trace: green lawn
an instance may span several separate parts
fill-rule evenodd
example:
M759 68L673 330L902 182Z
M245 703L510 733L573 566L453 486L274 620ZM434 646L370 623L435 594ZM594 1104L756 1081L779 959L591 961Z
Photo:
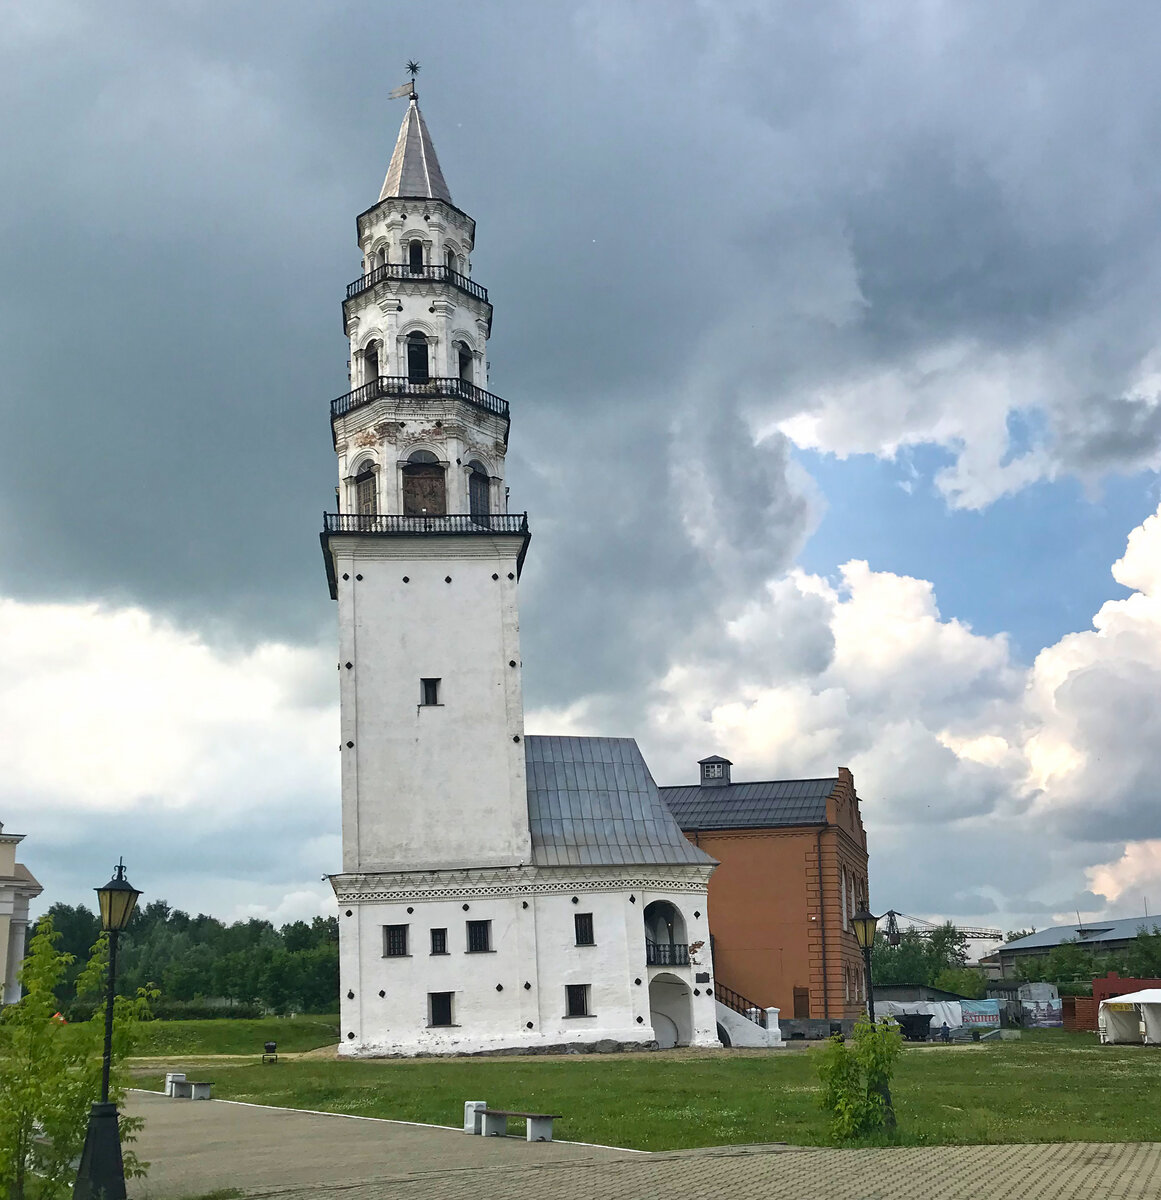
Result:
M141 1024L137 1055L144 1057L168 1055L204 1055L261 1054L264 1041L276 1041L280 1053L302 1052L337 1043L339 1024L337 1015L304 1015L290 1018L149 1021Z
M828 1123L819 1108L815 1050L751 1055L726 1051L697 1057L684 1052L634 1056L580 1056L563 1058L340 1061L309 1059L266 1065L225 1061L201 1072L214 1081L217 1096L262 1103L459 1126L465 1099L482 1099L495 1106L562 1113L558 1137L652 1150L766 1141L824 1145ZM1043 1031L1026 1035L1019 1041L960 1046L907 1047L900 1060L893 1089L902 1144L921 1144L1161 1140L1161 1115L1157 1107L1161 1054L1149 1047L1100 1047L1094 1036ZM161 1088L161 1076L150 1072L141 1086Z

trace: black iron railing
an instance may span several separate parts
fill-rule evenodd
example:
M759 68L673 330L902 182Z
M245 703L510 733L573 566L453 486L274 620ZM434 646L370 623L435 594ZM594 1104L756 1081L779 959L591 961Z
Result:
M347 286L347 300L381 282L392 281L427 281L444 282L488 304L488 290L448 266L430 265L412 266L405 263L389 263L377 267L354 281Z
M414 382L406 377L380 377L331 401L331 416L333 420L381 397L389 397L414 400L445 398L457 398L509 421L509 406L507 401L465 380L452 377L433 377L424 382Z
M657 943L646 940L646 961L648 966L689 966L689 944L663 943Z
M714 997L725 1006L763 1027L767 1027L767 1015L765 1009L752 1001L722 984L719 980L715 980L713 990Z
M414 516L348 513L324 513L324 534L346 533L376 535L504 534L528 535L527 514L461 514Z

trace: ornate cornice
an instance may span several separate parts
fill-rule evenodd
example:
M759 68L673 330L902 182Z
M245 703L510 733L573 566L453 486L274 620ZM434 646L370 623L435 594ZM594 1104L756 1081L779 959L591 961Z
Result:
M710 869L699 865L645 866L629 868L600 867L555 869L531 866L413 872L372 872L333 875L329 878L340 903L387 902L519 896L624 890L706 893Z

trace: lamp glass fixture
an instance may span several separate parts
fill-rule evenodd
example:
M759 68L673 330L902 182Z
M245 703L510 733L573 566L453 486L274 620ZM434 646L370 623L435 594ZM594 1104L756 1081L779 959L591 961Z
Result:
M881 918L874 916L865 905L850 919L859 947L865 950L873 947L878 922Z
M115 869L113 878L104 887L96 889L98 897L102 929L106 931L121 931L126 928L133 914L140 891L134 889L125 876L125 868L122 860Z

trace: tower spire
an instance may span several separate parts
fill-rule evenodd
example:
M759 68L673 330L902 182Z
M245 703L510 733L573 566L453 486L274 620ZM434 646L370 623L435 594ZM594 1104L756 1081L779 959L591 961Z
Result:
M418 97L415 91L415 78L420 68L418 63L412 60L407 63L407 69L411 76L410 84L397 89L392 95L399 95L409 86L409 104L402 123L380 196L379 201L394 197L437 199L452 204L450 192L444 179L428 129L418 106Z

